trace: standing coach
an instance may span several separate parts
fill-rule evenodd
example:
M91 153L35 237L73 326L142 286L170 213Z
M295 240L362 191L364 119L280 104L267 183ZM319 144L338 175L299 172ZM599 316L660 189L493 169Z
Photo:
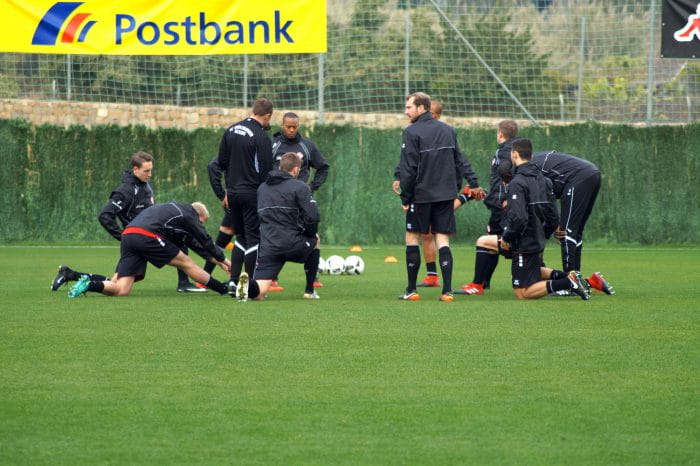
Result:
M272 145L266 131L270 129L270 121L273 111L273 103L265 98L258 98L254 103L251 116L227 128L220 143L218 158L218 166L226 173L226 195L224 199L224 206L229 209L238 243L242 245L245 251L244 260L246 272L252 276L255 266L260 237L257 207L257 188L265 181L272 166ZM235 284L239 277L233 272L240 271L240 264L232 263L231 279ZM239 259L232 255L232 261Z

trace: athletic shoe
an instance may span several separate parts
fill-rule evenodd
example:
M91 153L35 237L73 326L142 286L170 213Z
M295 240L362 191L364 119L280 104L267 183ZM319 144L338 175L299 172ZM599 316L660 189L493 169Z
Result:
M196 286L200 284L194 284L187 282L188 283L179 284L177 288L177 292L182 293L202 293L207 291L206 285L202 287Z
M273 280L270 287L268 291L271 292L280 292L284 291L284 287L280 286L279 287L278 281L274 280Z
M564 289L566 290L561 290L551 293L548 294L548 296L555 297L574 297L579 296L571 290L569 289Z
M448 293L444 293L440 296L439 301L446 302L453 302L454 300L454 294L451 292L446 292Z
M320 288L325 286L320 282L318 281L314 281L313 286L315 288Z
M227 285L227 295L228 293L231 297L235 297L237 285L236 281L230 280Z
M249 277L246 272L242 272L239 279L238 283L236 287L235 298L240 302L246 302L248 298L248 287Z
M426 276L426 277L422 282L417 285L419 287L439 287L440 285L439 280L439 276L430 274Z
M581 297L581 299L586 300L590 299L590 287L585 279L584 280L579 271L570 271L567 276L572 286L571 291Z
M304 299L315 300L320 299L320 297L315 291L312 293L304 293L303 296Z
M209 289L206 286L206 285L196 282L195 281L195 286L202 289Z
M587 281L591 287L601 292L605 293L609 295L614 295L615 293L613 286L608 282L600 272L594 272L587 280Z
M80 296L86 293L90 283L90 279L88 275L82 275L75 285L72 287L68 293L69 298L75 298Z
M56 291L64 284L68 281L68 274L73 272L68 266L64 265L59 265L58 272L52 283L51 287L51 291Z
M399 296L400 301L401 300L416 301L420 299L419 295L416 291L412 291L406 290L403 294Z
M484 295L484 286L480 284L472 283L468 283L470 284L463 285L457 293L459 294L474 295Z

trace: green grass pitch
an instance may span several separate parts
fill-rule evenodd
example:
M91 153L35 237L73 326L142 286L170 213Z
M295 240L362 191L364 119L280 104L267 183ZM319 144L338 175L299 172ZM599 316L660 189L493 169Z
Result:
M439 303L437 288L424 291L420 302L400 302L396 298L406 284L403 247L364 250L366 273L361 276L322 277L321 301L304 301L302 265L288 264L280 277L286 291L273 294L264 302L238 303L226 296L177 294L175 270L149 268L147 280L136 285L130 298L109 298L93 294L69 301L66 287L53 294L48 287L58 264L67 263L82 271L110 273L116 263L118 248L0 246L0 464L635 464L700 464L700 247L657 248L589 247L584 251L584 275L600 269L616 287L617 296L595 295L588 303L576 298L551 298L530 302L515 301L509 286L509 262L501 260L490 292L480 297L457 296L455 303ZM455 247L455 287L470 281L473 269L473 247ZM558 250L551 245L545 257L551 265L559 265ZM321 256L352 254L345 248L324 248ZM386 255L397 256L398 264L383 263Z

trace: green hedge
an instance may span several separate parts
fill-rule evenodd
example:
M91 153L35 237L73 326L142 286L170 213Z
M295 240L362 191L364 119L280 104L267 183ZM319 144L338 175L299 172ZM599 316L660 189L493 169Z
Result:
M221 212L208 184L206 165L217 152L221 129L202 129L191 132L174 129L151 130L143 127L102 126L91 129L79 127L34 126L24 121L0 120L0 151L2 194L0 198L0 241L34 240L51 241L111 241L95 218L113 187L118 185L131 153L142 148L155 156L153 184L157 200L202 201L209 205L214 217L208 226L215 233ZM700 125L643 128L582 124L573 126L525 129L522 134L533 139L536 150L552 148L581 155L597 164L603 173L603 187L586 231L588 239L600 239L615 242L664 243L700 243L700 191L698 184L700 157ZM317 195L322 217L321 231L324 242L334 244L402 243L403 239L403 217L399 200L391 191L392 173L398 159L401 131L337 126L317 126L309 132L328 159L332 167L329 179ZM487 180L490 159L495 149L494 129L470 128L459 130L460 143L483 181ZM458 212L458 241L471 242L484 231L488 211L479 203L471 202Z

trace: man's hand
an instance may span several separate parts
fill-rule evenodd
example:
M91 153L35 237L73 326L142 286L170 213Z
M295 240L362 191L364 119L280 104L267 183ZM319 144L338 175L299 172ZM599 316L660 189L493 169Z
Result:
M560 242L565 239L566 235L566 231L560 228L562 227L558 226L554 233L555 238Z
M214 260L216 261L214 262L228 274L230 274L231 266L230 260L226 259L223 262Z
M502 239L500 239L499 242L500 248L504 251L509 251L511 246L510 245L510 244Z
M462 203L459 199L455 199L453 202L453 210L455 211L460 208L463 204Z
M226 209L230 208L229 207L228 200L228 194L226 193L222 202L223 207Z
M409 205L402 205L402 208L404 212L407 212L409 208Z
M398 180L394 180L392 184L392 189L395 194L400 195L400 189L399 191L400 185L400 181Z
M482 201L485 199L486 195L484 189L480 187L475 187L477 188L471 188L470 191L470 196L476 200L478 201Z

